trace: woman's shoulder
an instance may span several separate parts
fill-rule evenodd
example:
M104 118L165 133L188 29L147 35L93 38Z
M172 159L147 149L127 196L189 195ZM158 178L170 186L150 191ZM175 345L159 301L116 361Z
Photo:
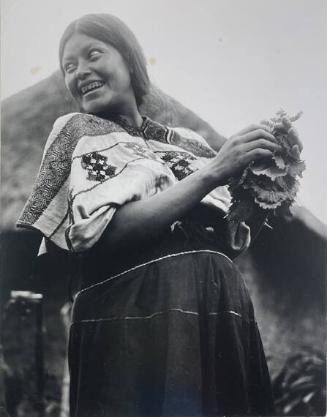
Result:
M56 119L53 126L54 129L62 129L64 128L71 133L87 132L91 131L93 132L95 131L100 133L105 132L103 133L117 132L122 131L122 127L113 121L108 119L104 119L94 115L85 113L77 112L73 112L61 116Z
M62 144L67 143L76 145L83 137L92 137L124 132L121 126L111 120L103 119L93 115L79 112L72 112L58 117L53 124L53 126L45 146L45 152L53 143L58 143Z

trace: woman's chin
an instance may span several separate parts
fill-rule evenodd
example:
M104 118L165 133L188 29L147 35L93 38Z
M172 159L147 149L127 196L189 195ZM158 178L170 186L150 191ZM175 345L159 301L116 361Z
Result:
M106 106L100 105L97 103L83 103L80 107L83 112L95 115L99 115L110 112L109 111L108 108L110 106Z
M101 114L111 113L112 109L115 108L115 100L113 100L113 97L106 95L107 96L97 94L93 94L93 95L82 97L80 101L80 107L84 113L88 113L96 115Z

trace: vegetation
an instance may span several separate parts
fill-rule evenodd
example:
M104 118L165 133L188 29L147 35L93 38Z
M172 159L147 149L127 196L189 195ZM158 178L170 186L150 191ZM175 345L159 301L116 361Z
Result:
M294 416L325 416L326 412L326 361L323 353L311 348L306 348L301 351L291 356L286 360L285 364L273 381L273 387L277 411L277 415Z

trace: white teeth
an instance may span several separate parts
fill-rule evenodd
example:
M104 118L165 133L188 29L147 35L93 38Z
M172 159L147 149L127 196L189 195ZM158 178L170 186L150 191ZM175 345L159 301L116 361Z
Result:
M90 83L82 87L81 90L82 94L84 94L92 90L100 87L104 84L103 82L95 81L94 82L90 82Z

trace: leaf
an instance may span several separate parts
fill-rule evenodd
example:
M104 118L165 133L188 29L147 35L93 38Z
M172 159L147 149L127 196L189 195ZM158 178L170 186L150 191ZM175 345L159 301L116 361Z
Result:
M290 146L297 144L300 147L298 148L302 148L302 145L300 140L299 135L296 129L293 126L288 130L287 135L287 139Z
M285 168L280 168L276 166L271 166L269 167L262 167L256 168L258 167L252 167L251 170L253 174L258 175L256 176L262 175L266 176L274 180L278 177L287 175L287 170L285 165Z
M275 154L269 159L265 159L251 164L244 170L240 176L229 180L229 184L232 200L232 204L228 218L231 221L241 221L249 217L250 213L248 202L250 201L258 207L268 212L268 210L275 215L284 215L289 216L289 208L294 201L298 190L298 183L297 178L302 176L302 173L305 168L304 162L300 160L300 151L302 146L296 131L291 124L300 117L300 113L292 117L288 116L284 110L280 110L270 121L263 121L263 124L270 129L275 137L276 141L282 148L281 152Z
M297 190L298 184L297 180L293 177L289 175L285 176L276 178L275 183L278 188L276 186L276 189L278 189L281 191L288 191L296 187Z
M288 174L295 178L297 176L301 177L302 179L302 174L305 169L305 162L303 161L299 161L289 166L288 170Z
M299 146L300 145L296 144L292 146L289 152L290 156L297 160L300 159L300 151Z
M295 115L290 117L291 122L295 122L296 121L302 116L303 112L301 111L299 112Z
M290 119L287 115L283 115L281 119L282 122L285 129L286 130L288 131L292 126L292 123Z
M300 386L304 384L311 383L312 383L312 376L302 376L291 384L291 387L294 388L298 386Z
M301 403L301 398L296 398L288 404L283 408L283 413L286 414L290 413L295 407Z
M272 202L268 202L259 200L256 198L255 197L255 202L257 203L259 207L265 210L274 210L279 207L282 203L282 201Z
M310 392L310 393L306 395L303 399L303 402L307 404L308 403L309 403L311 399L315 396L316 393L314 392Z
M273 159L275 163L278 168L283 169L286 167L286 164L283 158L280 154L275 154L277 155L274 155L272 159Z
M261 121L260 124L262 124L266 126L270 131L271 133L274 129L275 125L273 121L271 120L265 120L265 119Z

